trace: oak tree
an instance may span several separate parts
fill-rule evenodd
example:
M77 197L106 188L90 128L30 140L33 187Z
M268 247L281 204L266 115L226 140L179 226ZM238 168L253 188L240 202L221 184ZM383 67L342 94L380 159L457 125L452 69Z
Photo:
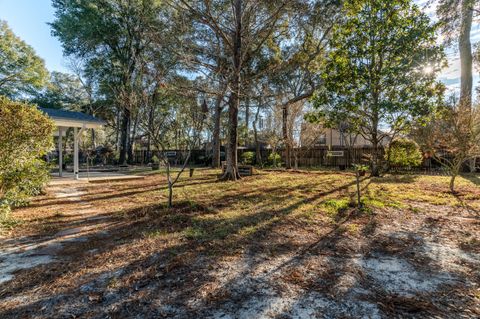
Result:
M37 56L33 48L27 44L17 36L13 32L8 26L6 22L0 20L0 94L12 98L20 97L31 94L37 90L41 89L44 85L48 77L48 72L42 59Z
M435 75L443 65L444 57L443 48L436 44L436 25L431 22L427 15L409 0L351 0L344 3L344 23L336 26L330 43L331 49L324 76L324 85L316 94L314 102L319 112L319 118L327 118L331 122L339 122L346 117L360 130L360 134L373 145L371 163L373 175L380 175L380 148L400 132L407 130L412 124L430 113L442 96L443 88L436 80Z

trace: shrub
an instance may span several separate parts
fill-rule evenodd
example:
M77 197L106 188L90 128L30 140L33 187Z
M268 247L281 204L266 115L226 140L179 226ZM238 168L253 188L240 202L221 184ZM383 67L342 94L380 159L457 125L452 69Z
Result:
M274 152L270 154L269 153L268 159L269 165L271 165L273 167L281 167L282 163L281 162L281 155L275 152Z
M29 197L37 195L41 193L44 185L49 181L49 167L47 163L39 159L33 159L25 163L14 170L4 173L1 178L3 192L3 198L10 206L23 206L27 204Z
M251 151L247 151L249 152L244 152L241 156L241 158L242 164L247 165L253 165L255 158L255 153Z
M369 170L369 166L360 164L353 164L354 171L355 170L361 172L367 172Z
M48 167L40 158L53 148L52 136L54 123L34 106L25 103L15 102L0 96L0 211L3 221L12 207L26 204L29 197L38 194L48 180Z
M391 165L398 166L410 167L419 166L422 162L423 157L419 147L417 143L409 139L397 139L392 141L390 145L389 150L385 155L385 159L388 160Z
M111 146L107 145L103 146L100 146L96 148L96 157L98 157L103 164L107 164L108 162L112 162L112 161L114 157L114 152Z

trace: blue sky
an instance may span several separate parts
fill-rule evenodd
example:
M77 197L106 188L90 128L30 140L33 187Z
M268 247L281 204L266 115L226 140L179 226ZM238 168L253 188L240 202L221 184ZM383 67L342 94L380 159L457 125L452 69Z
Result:
M51 71L57 71L68 72L65 61L62 55L62 50L60 42L51 35L50 27L46 24L54 20L54 11L51 5L51 0L0 0L0 19L6 20L13 31L36 50L37 54L45 60L47 68ZM459 85L459 76L460 72L458 55L455 49L451 49L448 53L449 57L449 67L439 75L439 79L447 85L449 89L454 91L458 89ZM480 30L479 25L474 25L472 32L472 40L474 44L480 40ZM429 8L425 10L434 18L434 8ZM428 0L415 0L421 6ZM475 75L475 86L479 82L479 77ZM476 69L474 74L478 74Z
M0 19L6 21L15 34L24 40L28 44L36 50L37 54L45 60L47 68L51 71L58 71L67 72L62 54L62 50L60 42L51 35L50 27L46 23L54 21L54 11L50 0L0 0Z
M454 47L447 49L448 67L441 72L438 77L447 87L448 90L452 92L458 92L460 88L460 63L458 51L456 46L454 43ZM435 14L436 0L434 0L432 5L427 7L424 5L432 0L413 0L435 21ZM472 27L471 33L471 37L472 45L480 41L480 24L475 23ZM473 73L474 77L474 87L477 87L480 79L478 70L474 67Z

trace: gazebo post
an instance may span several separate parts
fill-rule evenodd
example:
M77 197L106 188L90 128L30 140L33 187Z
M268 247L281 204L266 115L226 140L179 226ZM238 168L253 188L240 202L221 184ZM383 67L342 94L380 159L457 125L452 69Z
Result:
M86 127L84 123L79 132L77 127L74 127L74 176L77 181L79 178L79 142L81 135Z
M78 131L77 127L74 127L74 177L77 181L79 178L79 151Z
M62 138L63 133L63 129L62 127L58 127L59 134L58 141L58 157L59 173L59 177L62 177L63 173L63 136Z

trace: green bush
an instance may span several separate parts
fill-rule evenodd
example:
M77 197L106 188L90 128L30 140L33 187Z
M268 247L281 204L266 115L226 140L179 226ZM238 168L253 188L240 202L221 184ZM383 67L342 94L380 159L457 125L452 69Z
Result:
M251 151L247 151L249 152L244 152L241 156L241 160L242 164L247 165L253 165L255 158L255 153Z
M353 164L354 171L355 170L361 172L367 172L369 170L369 166L360 164Z
M423 157L419 147L417 143L409 139L397 139L392 141L390 145L389 150L385 155L385 159L388 160L391 165L396 166L412 167L419 166L422 162Z
M32 159L32 160L12 171L6 172L2 175L2 187L4 190L3 198L10 206L23 206L27 204L30 197L37 195L41 193L44 185L49 181L49 169L48 165L45 161L38 159Z
M64 154L63 156L62 163L65 165L73 165L73 157L69 154Z
M281 167L282 164L281 159L281 155L275 152L274 152L270 154L269 154L268 158L268 162L270 166L275 167Z
M47 165L40 158L53 148L53 140L52 136L54 125L52 121L34 106L24 103L14 102L0 95L0 212L0 224L5 225L11 207L25 205L29 197L40 193L49 178Z

